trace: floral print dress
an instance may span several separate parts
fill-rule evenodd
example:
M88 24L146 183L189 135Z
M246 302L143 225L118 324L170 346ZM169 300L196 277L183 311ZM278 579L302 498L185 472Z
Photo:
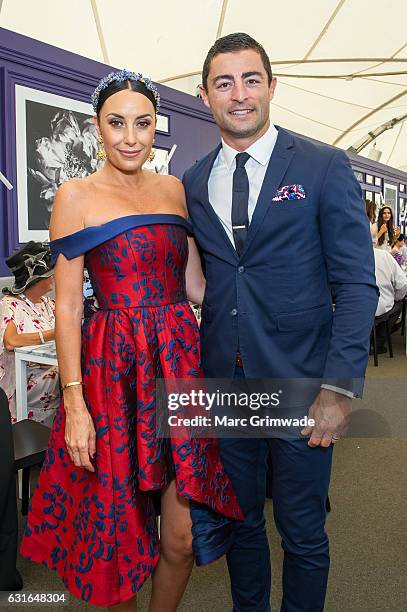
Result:
M9 322L13 322L17 329L18 333L32 333L39 330L44 331L54 327L54 316L55 304L54 300L48 297L42 297L40 303L35 304L35 312L28 303L18 296L6 296L0 300L0 386L5 392L9 401L9 406L13 423L17 421L15 395L16 388L15 373L15 360L14 351L7 351L4 346L4 334ZM27 369L27 385L28 417L51 427L54 418L55 412L60 402L58 368L29 363Z
M147 214L119 218L97 227L89 227L50 243L55 258L61 253L70 260L85 252L85 262L100 307L85 319L82 331L82 370L84 398L96 430L95 473L76 467L67 453L65 441L65 411L62 404L55 417L47 453L32 501L20 554L56 571L62 578L65 588L78 598L97 606L111 606L132 598L156 567L160 554L155 502L161 490L174 478L178 494L190 501L193 547L197 565L205 565L225 554L232 544L236 523L244 518L221 460L217 440L191 436L162 438L156 432L156 380L194 379L204 376L200 366L199 329L186 297L185 270L188 253L187 234L191 227L184 218L170 214Z

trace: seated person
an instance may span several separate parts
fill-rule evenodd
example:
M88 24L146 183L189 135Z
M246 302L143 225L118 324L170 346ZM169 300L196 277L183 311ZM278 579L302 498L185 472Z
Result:
M402 267L406 265L407 261L405 254L405 238L404 234L400 234L395 240L391 250L391 254L400 266Z
M366 198L365 203L366 213L369 220L370 226L370 230L372 238L372 242L375 243L376 241L376 236L377 230L375 222L376 216L376 204L371 200Z
M54 339L55 315L55 301L45 295L53 289L53 270L49 245L31 241L6 259L6 263L15 276L13 286L3 289L4 296L0 301L0 387L4 389L8 398L12 421L16 422L15 388L16 390L14 351L17 347L37 345ZM49 366L29 363L27 367L27 386L28 416L51 427L59 399L59 389L58 368Z
M374 247L389 251L391 250L391 245L400 233L400 228L395 226L394 225L393 211L390 206L382 206L379 211L377 221L376 223L371 224L371 234ZM367 214L370 215L368 206L366 206Z
M379 301L376 312L376 317L388 312L390 316L390 332L399 318L402 308L402 300L407 293L407 276L391 255L387 251L376 248L374 250L376 280L380 293ZM376 329L377 347L378 354L387 352L386 341L385 323L383 323L378 325Z

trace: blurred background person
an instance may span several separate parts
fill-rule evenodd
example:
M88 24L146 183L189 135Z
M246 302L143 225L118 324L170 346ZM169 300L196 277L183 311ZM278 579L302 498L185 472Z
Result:
M372 200L368 199L365 200L366 213L370 223L370 230L372 237L372 241L375 242L376 240L376 223L375 225L376 217L376 205Z
M388 206L383 206L379 211L377 221L371 228L372 239L375 247L390 251L391 245L400 233L400 229L394 226L393 210Z
M405 266L407 262L407 250L405 244L405 238L404 234L400 234L395 240L391 250L391 254L393 257L401 267Z
M389 326L390 334L402 312L402 301L407 293L407 276L389 252L379 248L374 248L376 282L379 288L380 294L379 300L376 312L376 317L388 312L390 316ZM383 322L376 327L377 347L378 354L387 352L385 323Z
M55 315L55 300L46 294L53 290L53 270L49 245L31 241L6 259L6 263L15 277L13 285L2 290L5 295L0 301L0 387L4 389L8 399L12 422L16 422L15 392L16 388L15 373L14 349L18 347L38 345L54 339ZM27 369L27 385L28 417L51 426L59 401L59 389L58 368L29 363Z

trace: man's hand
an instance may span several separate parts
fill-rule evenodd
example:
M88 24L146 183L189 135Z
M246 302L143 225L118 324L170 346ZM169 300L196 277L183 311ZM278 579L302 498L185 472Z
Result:
M344 436L348 427L350 420L352 401L349 397L331 390L322 388L309 410L308 417L315 421L315 425L304 428L301 433L304 437L311 436L307 444L311 447L321 446L328 447L331 443L333 444L339 439Z

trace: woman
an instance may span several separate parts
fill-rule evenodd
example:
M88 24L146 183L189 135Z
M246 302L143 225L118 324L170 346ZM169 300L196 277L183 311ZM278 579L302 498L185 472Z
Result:
M224 470L215 440L191 439L157 439L155 430L156 408L156 378L192 378L201 376L197 325L187 300L201 303L205 286L196 247L187 237L189 226L182 184L175 178L144 171L142 166L151 155L159 96L152 82L138 74L122 71L104 77L93 96L97 127L106 160L104 168L87 178L70 181L61 187L54 203L51 224L52 247L57 258L56 269L57 315L56 338L64 400L62 410L58 412L22 546L22 554L56 569L63 578L65 586L75 595L95 605L103 605L122 612L136 609L135 594L153 571L153 589L149 612L174 612L185 589L192 568L191 531L198 564L213 560L225 552L234 522L227 519L243 518ZM84 257L100 309L85 321L81 344L82 284ZM159 547L153 493L161 490L161 535Z
M37 345L54 339L55 319L54 315L55 301L47 295L53 288L53 268L50 249L47 244L31 241L6 259L6 263L14 275L15 279L12 287L3 289L4 296L0 301L0 386L6 391L13 423L17 420L16 416L15 393L16 389L14 348ZM60 400L59 389L58 369L54 367L28 364L27 373L27 391L28 417L51 426Z
M377 222L371 226L371 231L373 243L376 248L381 248L390 251L391 245L396 237L400 234L400 230L398 227L394 227L394 222L392 209L388 206L383 206L379 211Z
M404 234L400 234L395 240L391 250L391 254L400 266L400 267L404 267L407 262L405 255L405 238Z

